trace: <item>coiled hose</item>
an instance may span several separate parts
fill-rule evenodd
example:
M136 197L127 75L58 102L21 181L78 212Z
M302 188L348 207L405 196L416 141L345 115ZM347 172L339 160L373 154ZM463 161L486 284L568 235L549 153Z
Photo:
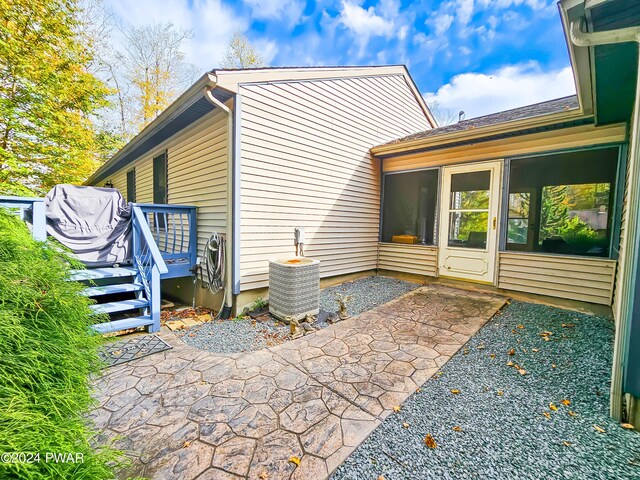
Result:
M206 277L206 282L203 282L205 287L209 289L214 294L221 292L225 286L225 239L215 231L210 237L206 243L203 250L204 270Z

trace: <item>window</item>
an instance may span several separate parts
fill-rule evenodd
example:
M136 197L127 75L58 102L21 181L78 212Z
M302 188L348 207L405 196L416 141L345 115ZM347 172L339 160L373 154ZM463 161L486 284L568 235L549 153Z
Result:
M135 177L135 169L131 169L133 170L128 171L126 175L126 182L127 180L126 188L127 202L135 202L135 192L136 188Z
M612 226L612 214L618 158L618 147L512 160L511 164L507 221L507 249L525 251L575 255L609 256Z
M166 153L161 154L153 159L153 202L157 204L167 204L167 157Z
M153 202L156 204L164 204L168 203L167 198L167 157L166 152L158 156L153 159ZM155 214L155 220L158 227L164 230L165 226L165 217L162 215Z
M451 186L449 212L449 223L448 246L453 247L475 248L486 249L489 215L491 171L479 171L475 172L454 174L451 177Z
M525 245L528 244L531 230L529 228L529 220L531 201L531 192L513 192L509 194L508 217L508 231L507 242L511 244Z
M385 174L384 179L382 233L381 241L386 242L434 245L438 185L438 169L393 174Z

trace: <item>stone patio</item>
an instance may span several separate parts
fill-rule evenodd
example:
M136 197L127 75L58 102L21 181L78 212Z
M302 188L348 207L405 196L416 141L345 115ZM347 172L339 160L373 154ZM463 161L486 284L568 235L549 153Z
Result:
M140 475L155 479L208 480L245 478L260 480L326 478L389 414L443 365L506 302L503 297L440 286L426 286L382 306L297 340L257 352L229 355L217 355L187 346L169 331L160 335L175 349L108 369L96 383L96 395L100 404L92 416L106 438L117 438L116 446L128 451L133 465L121 476ZM300 459L299 465L291 461L291 456Z

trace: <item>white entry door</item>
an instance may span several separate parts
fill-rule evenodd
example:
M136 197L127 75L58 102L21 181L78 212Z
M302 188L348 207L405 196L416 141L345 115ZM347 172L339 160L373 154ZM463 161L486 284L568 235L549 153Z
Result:
M442 195L440 204L439 275L442 276L493 284L494 282L497 246L498 218L502 162L495 161L478 164L447 167L443 169Z

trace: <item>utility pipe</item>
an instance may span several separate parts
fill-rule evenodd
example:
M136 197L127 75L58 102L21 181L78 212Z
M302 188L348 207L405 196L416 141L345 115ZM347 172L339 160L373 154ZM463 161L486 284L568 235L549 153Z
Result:
M584 24L584 16L579 19L571 22L570 35L572 43L577 46L582 47L590 47L599 45L612 44L631 42L636 42L640 43L640 27L636 26L607 31L597 32L584 32L582 28Z
M230 108L213 96L212 92L213 88L206 87L205 90L205 98L212 104L226 113L227 117L227 194L226 216L227 230L226 236L227 244L227 254L225 257L226 268L225 290L225 298L224 302L227 307L231 308L233 304L232 289L233 291L232 278L232 261L234 244L233 241L233 212L232 205L233 199L232 194L233 158L232 142L233 128L233 113Z

